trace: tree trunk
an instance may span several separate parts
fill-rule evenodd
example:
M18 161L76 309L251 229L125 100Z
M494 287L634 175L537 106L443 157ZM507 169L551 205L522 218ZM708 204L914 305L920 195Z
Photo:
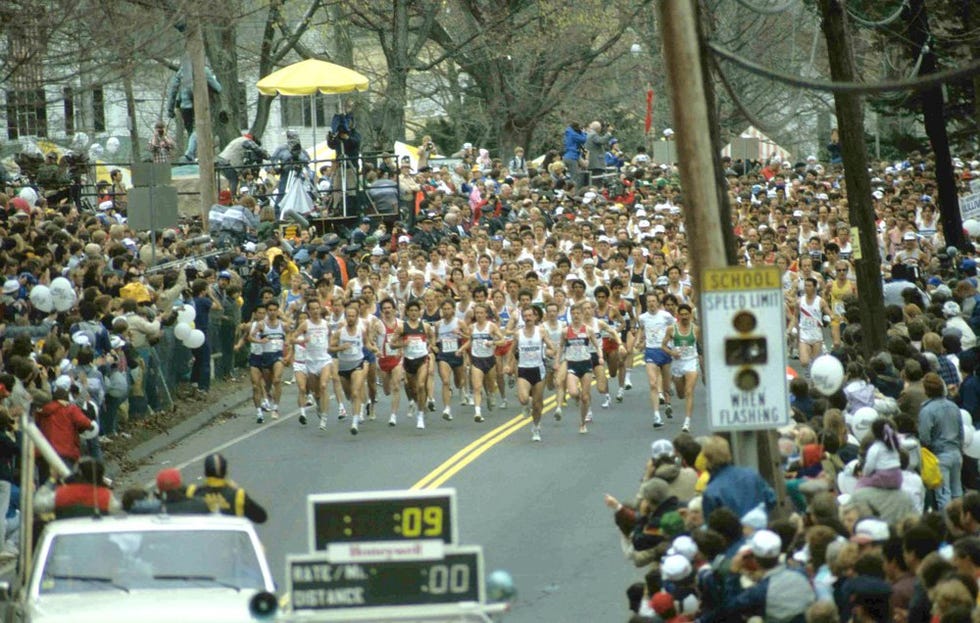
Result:
M506 165L514 154L514 148L523 146L527 152L529 148L537 127L537 121L530 121L518 120L511 117L506 117L496 124L495 134L498 139L499 149L499 156Z
M378 140L384 145L390 145L395 141L405 141L405 115L404 111L407 99L407 84L409 68L408 52L409 40L409 20L407 2L395 2L392 21L391 42L390 49L386 51L388 71L383 102L381 106L381 124Z
M237 36L237 27L232 23L206 27L204 31L205 45L211 68L222 87L221 93L210 92L210 98L213 128L220 148L241 135L241 127L240 89L236 40Z
M271 109L271 105L275 98L260 94L258 98L255 117L252 122L249 132L255 137L262 137L269 120Z
M862 333L862 345L868 358L884 348L885 340L884 306L881 276L881 262L877 241L877 231L871 197L870 179L868 175L868 159L864 135L863 103L860 94L836 93L835 101L843 160L850 219L857 227L860 235L861 259L855 261ZM850 33L845 18L843 5L835 0L819 0L823 30L826 40L832 79L838 82L857 82Z
M973 252L972 244L966 248L962 228L962 221L959 208L955 176L953 169L948 136L946 128L943 93L941 85L920 92L925 127L935 158L937 188L939 197L938 202L946 245L954 246L963 251ZM937 62L929 27L928 15L924 0L911 0L908 9L910 37L912 41L912 53L914 57L922 56L919 75L924 76L937 71Z
M138 132L135 96L134 95L131 71L128 70L123 73L123 85L126 102L128 127L131 145L130 158L130 162L138 162L142 160L142 148Z

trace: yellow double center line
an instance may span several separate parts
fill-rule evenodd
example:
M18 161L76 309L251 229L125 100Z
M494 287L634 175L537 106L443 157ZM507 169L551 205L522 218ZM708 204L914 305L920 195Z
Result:
M527 425L532 422L532 418L522 413L512 418L478 438L457 452L417 482L411 486L412 490L434 489L441 486L456 474L497 444ZM543 401L542 416L553 410L557 407L557 395L553 394ZM634 366L642 362L642 355L637 355L632 362Z

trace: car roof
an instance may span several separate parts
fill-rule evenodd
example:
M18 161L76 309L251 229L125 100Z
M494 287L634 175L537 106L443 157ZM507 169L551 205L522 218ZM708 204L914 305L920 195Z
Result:
M110 533L128 531L209 530L230 530L255 531L250 520L244 518L214 514L180 515L130 515L120 514L55 520L45 527L46 534L71 534Z

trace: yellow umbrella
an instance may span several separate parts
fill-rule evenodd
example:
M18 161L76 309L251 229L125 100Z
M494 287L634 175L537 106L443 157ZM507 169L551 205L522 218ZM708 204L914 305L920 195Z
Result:
M261 93L272 96L276 95L295 96L312 95L316 93L335 94L367 90L369 85L368 79L354 70L328 62L314 59L308 59L288 66L264 77L256 85Z

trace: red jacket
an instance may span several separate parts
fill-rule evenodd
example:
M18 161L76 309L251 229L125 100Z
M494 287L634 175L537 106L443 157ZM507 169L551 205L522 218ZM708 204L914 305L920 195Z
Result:
M94 423L87 418L77 405L57 400L53 400L43 406L37 414L35 419L39 428L59 456L77 463L81 455L79 433L90 430Z
M60 518L84 516L91 515L93 510L97 507L102 514L111 513L111 506L112 492L108 488L84 483L69 483L57 487L55 494L55 515Z

